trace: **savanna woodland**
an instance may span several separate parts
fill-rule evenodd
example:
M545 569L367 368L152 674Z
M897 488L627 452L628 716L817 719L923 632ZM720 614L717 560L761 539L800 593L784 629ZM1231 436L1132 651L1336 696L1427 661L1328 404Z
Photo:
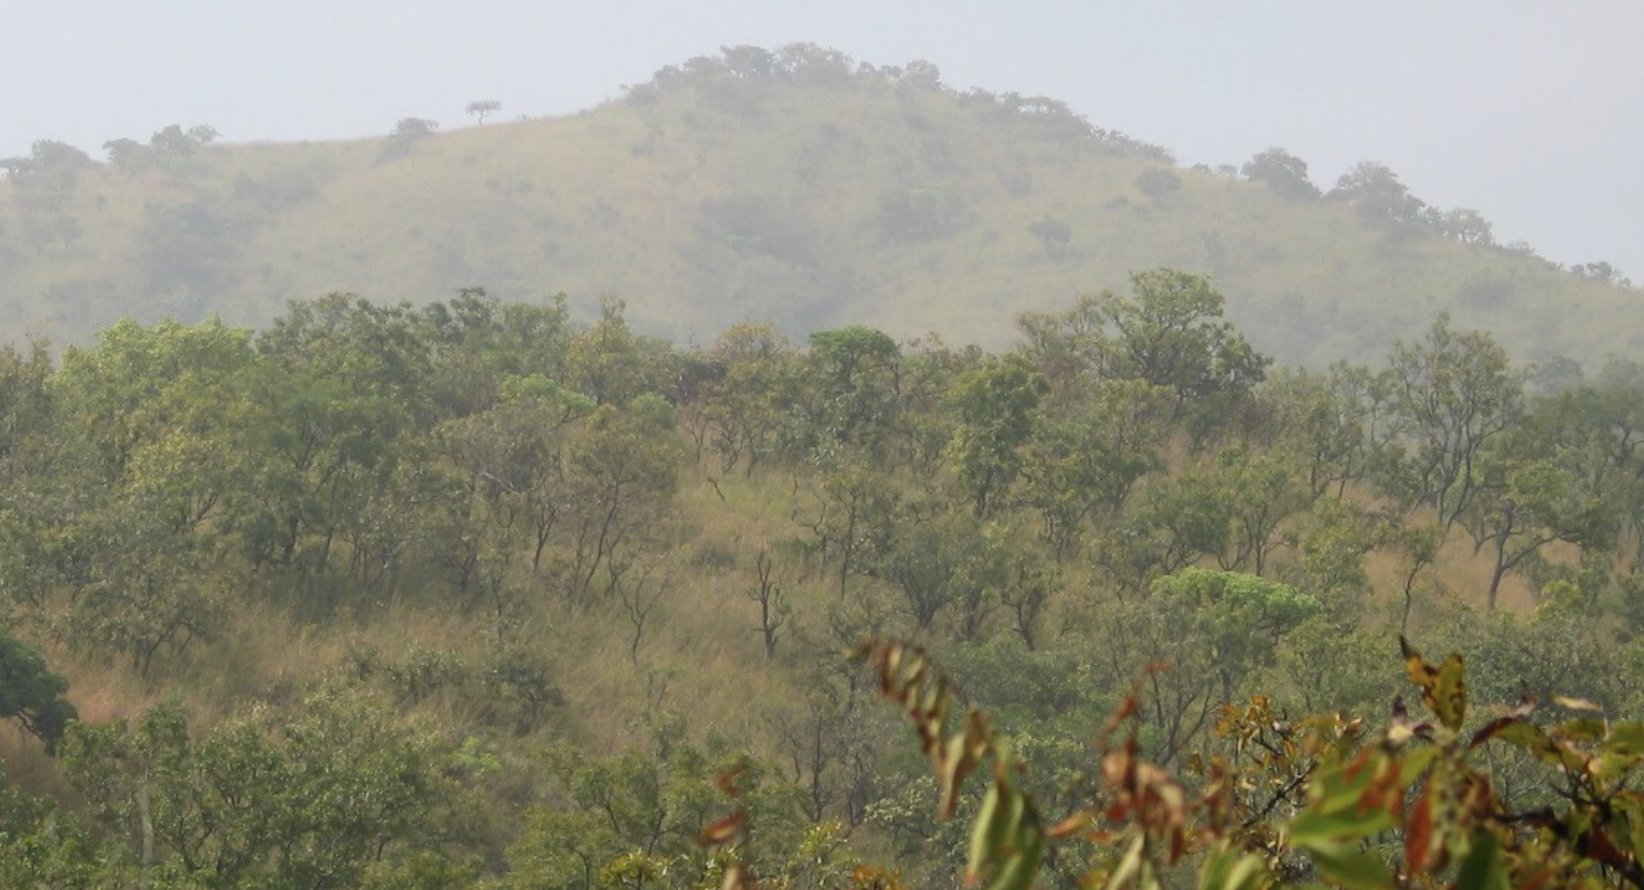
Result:
M432 302L333 295L296 300L243 328L211 318L213 293L260 289L255 250L290 208L349 194L312 176L261 210L271 149L218 146L209 127L111 143L107 166L40 144L0 184L10 286L27 291L69 269L102 269L81 295L60 344L22 340L0 351L0 877L2 890L544 890L1261 887L1644 887L1644 363L1580 344L1622 345L1629 332L1520 325L1510 346L1472 324L1547 285L1577 300L1640 302L1621 282L1494 245L1482 217L1428 209L1379 167L1321 196L1300 161L1275 148L1233 174L1172 169L1168 155L1043 103L952 92L929 65L855 70L833 53L802 46L774 54L742 48L671 70L598 112L619 135L651 132L624 164L677 153L676 128L704 141L728 103L807 105L799 90L885 110L928 135L901 175L942 168L953 187L887 190L850 229L903 253L834 281L818 271L835 242L747 195L701 205L731 236L723 262L766 269L774 300L790 267L814 302L773 322L738 320L698 344L618 301L506 300L469 286ZM1002 151L1025 164L1103 165L1147 197L1105 206L1139 231L1212 201L1248 201L1308 232L1338 226L1342 250L1403 259L1443 297L1407 329L1341 327L1275 359L1261 343L1296 344L1301 329L1235 324L1218 276L1147 264L1122 283L1019 316L985 348L831 319L833 291L917 288L922 254L997 217L965 175L998 176L1021 197L1035 188L939 139L985 119L1021 127ZM1068 275L1098 248L1070 217L1020 219L1021 263ZM408 120L357 161L373 177L504 125L436 137L431 121ZM103 289L150 288L173 304L118 321ZM121 213L149 215L138 235L174 252L106 247ZM1242 293L1256 270L1231 230L1215 250ZM35 237L14 221L96 219ZM301 161L337 178L348 157ZM1377 352L1336 359L1364 334ZM635 213L603 205L608 230Z

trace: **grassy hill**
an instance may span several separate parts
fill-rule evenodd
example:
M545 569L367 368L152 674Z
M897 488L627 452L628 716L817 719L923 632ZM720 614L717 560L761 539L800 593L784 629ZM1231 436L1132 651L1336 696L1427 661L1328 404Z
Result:
M1089 125L1052 100L952 91L920 62L903 69L854 68L839 55L803 46L774 55L744 49L666 69L619 101L564 118L528 120L422 135L414 124L396 136L355 142L211 145L175 130L120 147L115 163L95 164L47 142L0 184L0 334L78 340L121 315L263 323L292 299L350 290L383 301L427 302L475 285L512 299L540 299L562 291L584 309L603 294L621 297L641 325L681 340L701 340L743 318L771 319L796 332L862 322L910 337L934 330L951 340L1002 344L1018 311L1063 305L1076 294L1121 287L1129 270L1164 265L1210 274L1228 296L1230 318L1282 361L1317 364L1338 358L1368 359L1446 310L1463 326L1490 329L1520 357L1639 355L1644 347L1644 299L1636 292L1562 271L1528 252L1462 243L1399 213L1420 206L1399 191L1391 215L1368 194L1292 197L1227 172L1175 168L1164 151Z

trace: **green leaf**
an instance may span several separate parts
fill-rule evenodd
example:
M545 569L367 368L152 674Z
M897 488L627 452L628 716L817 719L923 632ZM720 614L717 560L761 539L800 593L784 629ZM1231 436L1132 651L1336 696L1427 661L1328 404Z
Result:
M1105 886L1105 890L1116 890L1125 886L1140 872L1142 863L1142 854L1144 846L1144 837L1138 836L1129 847L1112 872Z
M1573 771L1585 771L1586 758L1580 753L1553 739L1537 726L1522 720L1515 720L1503 726L1493 737L1520 748L1546 763L1562 766Z
M967 867L968 877L972 880L979 878L986 865L996 860L1005 836L1006 822L1001 811L1001 785L996 784L989 786L973 825Z
M1495 839L1489 834L1481 833L1474 838L1472 850L1462 864L1455 885L1458 890L1510 890L1511 885L1508 872L1500 857Z
M1208 854L1200 873L1199 890L1257 890L1272 884L1272 877L1268 872L1262 857L1253 853L1244 853L1228 847L1224 842Z
M1298 846L1309 846L1328 843L1343 839L1358 839L1391 829L1395 826L1393 816L1384 808L1376 807L1360 813L1357 809L1343 809L1330 814L1314 810L1306 811L1290 823L1289 832L1292 843Z
M1394 887L1392 875L1385 862L1376 856L1360 851L1355 843L1346 842L1312 845L1307 849L1313 860L1327 879L1350 890L1383 890Z

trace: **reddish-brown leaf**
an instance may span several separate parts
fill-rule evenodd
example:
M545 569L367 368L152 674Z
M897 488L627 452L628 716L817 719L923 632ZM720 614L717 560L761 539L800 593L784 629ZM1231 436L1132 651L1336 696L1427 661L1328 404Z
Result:
M1087 811L1081 811L1067 817L1048 829L1046 836L1052 840L1060 839L1075 834L1091 824L1093 816Z
M745 822L746 816L744 811L739 810L713 823L704 829L698 840L699 845L706 847L717 847L728 843L740 836Z
M1411 874L1420 874L1427 870L1429 854L1432 848L1432 836L1433 828L1431 790L1420 797L1411 812L1406 829L1406 861Z

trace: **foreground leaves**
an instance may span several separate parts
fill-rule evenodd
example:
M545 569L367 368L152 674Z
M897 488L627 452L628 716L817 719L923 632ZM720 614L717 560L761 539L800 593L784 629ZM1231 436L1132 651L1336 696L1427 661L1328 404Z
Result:
M1435 666L1401 639L1406 671L1437 722L1415 720L1396 702L1390 726L1378 736L1362 737L1357 722L1314 717L1294 726L1274 715L1261 697L1245 710L1226 707L1216 732L1236 753L1190 764L1202 781L1192 786L1142 758L1137 733L1117 733L1142 711L1141 684L1125 699L1098 739L1101 785L1091 790L1094 806L1076 811L1047 831L1032 797L1013 780L1022 770L984 714L970 710L961 730L948 734L953 688L921 648L898 642L869 644L857 653L878 671L882 694L907 710L942 786L941 816L948 818L966 777L986 760L995 767L972 826L966 881L996 890L1022 890L1035 884L1050 844L1087 843L1094 864L1083 885L1110 889L1162 887L1172 870L1194 861L1200 889L1247 890L1313 880L1355 890L1440 886L1462 888L1644 886L1644 793L1633 790L1644 753L1644 722L1612 724L1597 716L1581 716L1544 726L1532 722L1537 703L1528 698L1468 736L1463 733L1468 709L1464 661L1454 654ZM1491 766L1496 746L1520 751L1552 773L1542 787L1563 789L1531 810L1514 811L1497 791ZM1558 707L1588 715L1599 710L1588 701L1558 698ZM1260 757L1243 754L1248 745L1268 752Z

